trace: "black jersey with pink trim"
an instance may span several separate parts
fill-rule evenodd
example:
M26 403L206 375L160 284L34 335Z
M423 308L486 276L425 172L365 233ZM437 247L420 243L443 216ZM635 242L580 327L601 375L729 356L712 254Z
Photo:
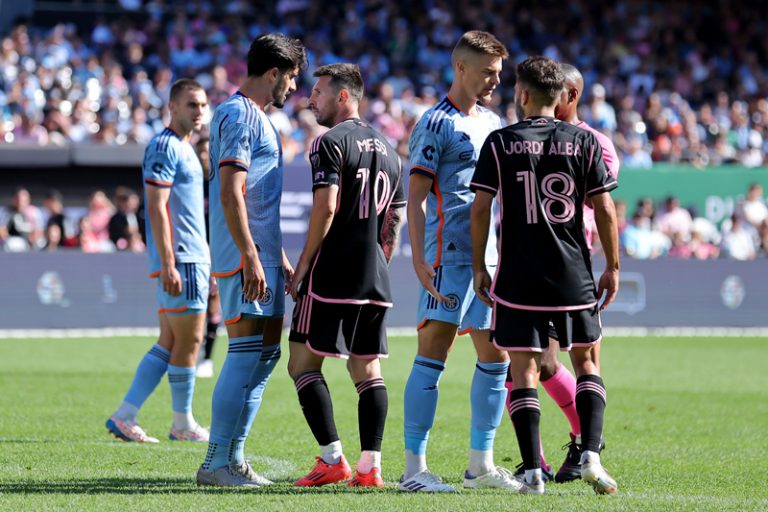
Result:
M381 244L381 232L388 207L401 207L405 205L401 160L395 150L380 133L359 119L347 119L313 141L310 153L313 189L335 185L339 187L336 209L331 226L318 252L303 286L312 297L323 302L350 304L376 304L391 307L392 303L387 264Z
M493 297L502 304L512 308L549 311L563 311L584 309L595 305L597 297L591 266L590 252L585 238L583 222L583 205L587 197L615 189L618 185L615 178L609 174L603 159L601 146L594 134L570 124L547 117L533 117L491 133L482 148L471 185L474 192L483 191L498 196L501 213L501 229L499 263L491 290Z

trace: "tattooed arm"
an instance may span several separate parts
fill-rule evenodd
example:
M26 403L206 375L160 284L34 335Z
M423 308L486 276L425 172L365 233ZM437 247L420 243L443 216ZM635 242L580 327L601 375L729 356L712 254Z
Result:
M402 226L402 218L403 206L390 206L385 215L381 233L381 243L387 262L390 262L400 238L400 230Z

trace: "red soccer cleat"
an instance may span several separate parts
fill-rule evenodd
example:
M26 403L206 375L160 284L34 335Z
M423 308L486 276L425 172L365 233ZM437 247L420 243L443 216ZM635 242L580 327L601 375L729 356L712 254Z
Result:
M325 463L321 457L316 457L316 464L310 473L295 482L295 486L319 486L341 482L351 478L352 472L350 467L343 455L337 464L331 464Z
M348 486L355 487L372 487L381 488L385 486L385 484L381 475L379 468L374 467L369 473L361 473L356 470L355 473L354 478L348 482Z

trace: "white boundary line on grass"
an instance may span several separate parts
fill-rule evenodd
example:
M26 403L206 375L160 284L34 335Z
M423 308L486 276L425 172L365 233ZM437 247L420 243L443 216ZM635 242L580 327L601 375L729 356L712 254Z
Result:
M606 327L603 332L607 338L614 337L768 337L768 327ZM158 327L110 327L108 328L71 329L0 329L0 339L51 338L101 338L124 337L153 337L158 335L159 331ZM412 327L392 327L387 329L388 335L393 337L404 336L416 336L416 329ZM220 328L220 334L225 335L226 331Z

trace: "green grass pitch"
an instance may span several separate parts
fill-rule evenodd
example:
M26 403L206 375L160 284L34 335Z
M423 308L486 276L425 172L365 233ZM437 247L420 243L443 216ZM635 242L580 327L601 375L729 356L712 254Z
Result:
M287 341L283 342L284 355L270 383L245 451L257 470L278 481L276 485L255 491L196 488L193 475L204 456L205 447L166 440L171 419L169 388L165 379L140 413L140 423L162 443L152 446L121 442L107 435L104 422L121 400L139 360L154 340L146 338L0 340L0 511L30 510L115 511L140 510L411 511L528 510L545 511L702 510L722 511L768 510L768 390L765 368L768 358L768 338L613 338L604 342L602 362L608 395L603 462L621 486L617 497L595 496L584 483L548 484L546 497L517 496L495 491L479 491L440 496L400 494L394 485L403 470L402 393L415 351L414 338L391 339L391 356L383 366L391 401L383 451L386 490L351 490L341 485L312 490L295 489L290 483L308 471L318 450L301 414L292 384L286 373ZM468 458L469 389L475 359L468 337L458 339L441 384L436 424L429 444L429 468L458 486ZM341 361L328 360L324 372L333 395L338 427L349 460L355 462L358 452L356 394ZM542 437L549 461L557 467L565 454L561 447L567 440L567 420L542 390ZM505 416L496 440L496 463L513 468L520 459L511 424ZM209 424L213 380L198 380L194 408L199 422ZM216 350L217 369L224 358L226 340L221 339Z

